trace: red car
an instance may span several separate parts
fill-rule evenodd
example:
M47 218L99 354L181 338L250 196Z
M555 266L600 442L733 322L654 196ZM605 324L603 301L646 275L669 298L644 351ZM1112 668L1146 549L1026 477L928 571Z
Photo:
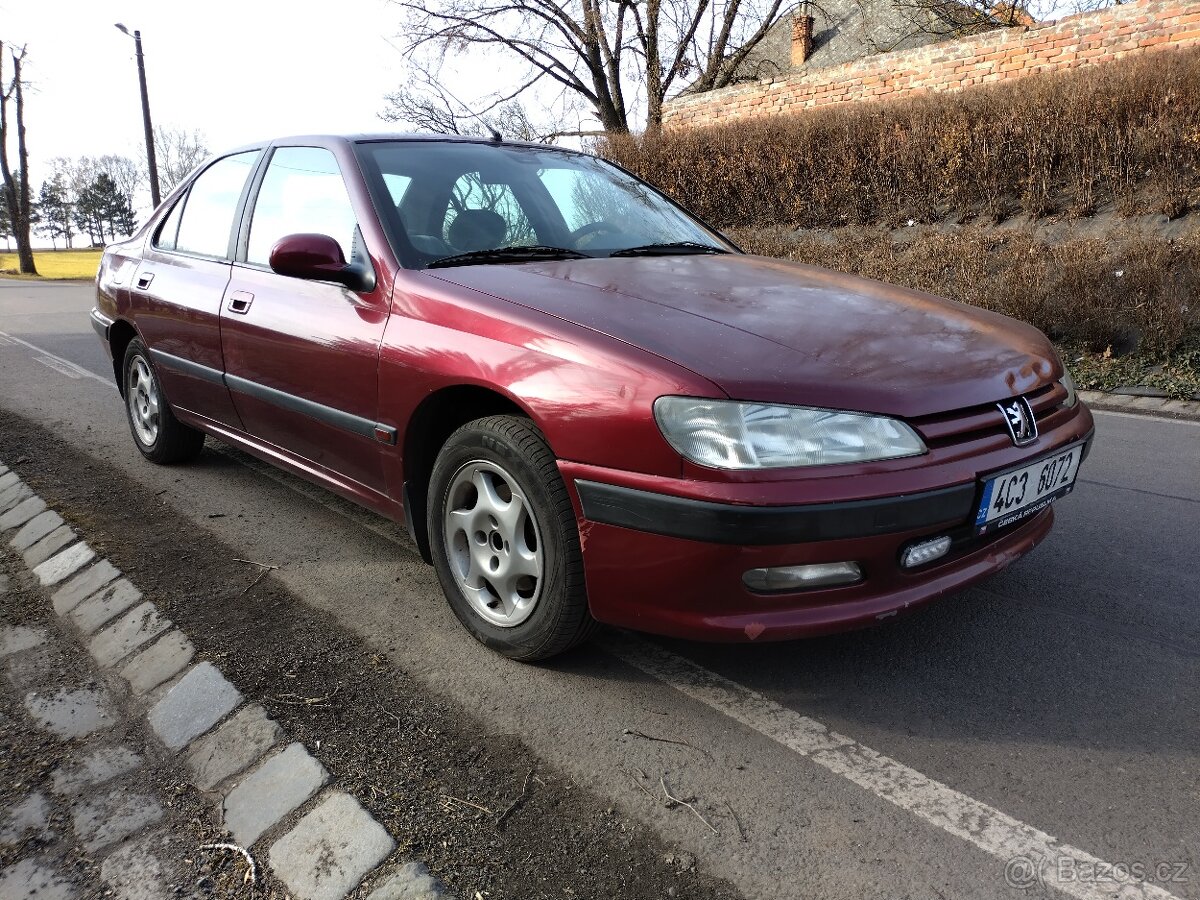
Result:
M1028 325L974 307L823 269L748 255L634 176L590 155L533 145L443 137L296 137L237 150L210 161L184 182L131 240L107 248L99 273L94 326L110 352L136 446L154 463L178 463L196 457L209 434L406 524L463 625L483 643L516 659L539 660L572 647L601 623L689 638L721 640L789 639L875 623L995 573L1045 539L1054 518L1050 503L1071 490L1092 438L1093 421L1046 337Z

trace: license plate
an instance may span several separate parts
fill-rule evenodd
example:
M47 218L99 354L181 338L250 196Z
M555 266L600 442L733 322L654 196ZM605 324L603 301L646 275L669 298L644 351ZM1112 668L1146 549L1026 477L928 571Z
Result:
M1012 524L1039 512L1072 490L1082 457L1083 444L1076 444L1037 462L993 476L986 481L976 520L976 533L980 535Z

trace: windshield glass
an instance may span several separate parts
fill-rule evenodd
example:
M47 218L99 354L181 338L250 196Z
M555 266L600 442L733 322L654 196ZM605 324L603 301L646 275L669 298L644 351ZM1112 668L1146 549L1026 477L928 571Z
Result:
M526 247L556 248L595 258L649 245L679 245L676 252L703 250L732 251L731 245L638 180L597 158L574 152L481 143L442 141L394 141L364 143L362 157L370 180L385 186L379 201L396 246L417 267L465 254L474 254L487 263L487 251Z

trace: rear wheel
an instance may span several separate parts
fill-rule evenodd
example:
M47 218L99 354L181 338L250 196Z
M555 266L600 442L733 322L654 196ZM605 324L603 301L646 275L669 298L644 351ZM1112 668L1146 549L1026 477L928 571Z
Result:
M160 465L191 461L202 451L205 434L178 421L166 400L144 343L135 337L127 346L123 364L123 383L127 414L134 442L144 457Z
M485 645L516 660L535 661L557 655L586 639L597 625L588 612L581 553L573 509L554 457L543 436L529 420L511 416L494 416L470 422L451 435L439 454L431 476L428 527L436 572L453 611L466 629Z

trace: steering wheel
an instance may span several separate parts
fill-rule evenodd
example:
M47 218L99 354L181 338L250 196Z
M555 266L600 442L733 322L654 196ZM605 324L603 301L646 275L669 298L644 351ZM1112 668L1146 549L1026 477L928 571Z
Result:
M606 233L618 234L622 232L618 227L606 221L599 221L586 224L572 231L569 236L573 246L577 247L582 239L590 235L601 233Z

